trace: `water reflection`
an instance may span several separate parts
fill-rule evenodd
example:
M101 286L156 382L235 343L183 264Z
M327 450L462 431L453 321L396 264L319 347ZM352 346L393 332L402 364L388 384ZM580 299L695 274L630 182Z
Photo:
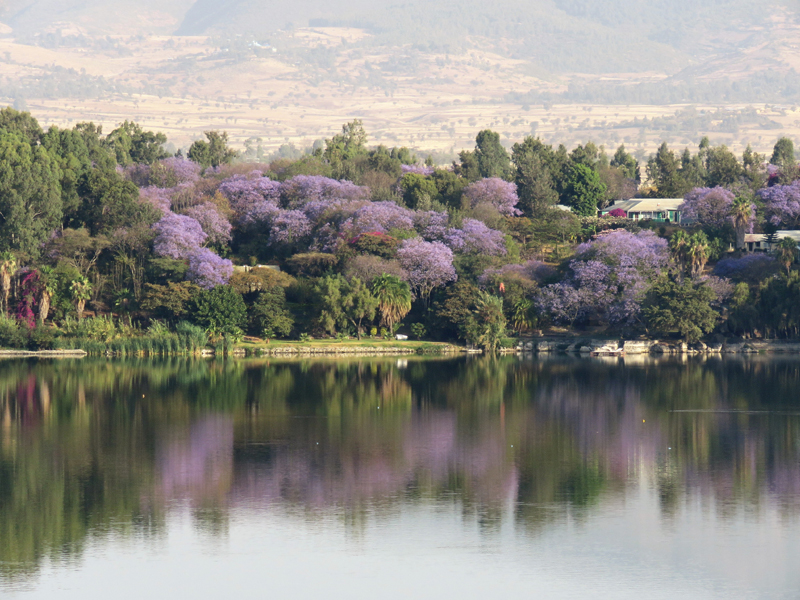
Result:
M162 534L175 507L190 507L196 527L215 535L224 534L235 511L290 511L311 520L340 514L346 527L359 530L372 518L417 505L451 507L488 536L495 535L504 518L511 518L518 535L545 535L554 524L586 521L604 505L619 511L645 486L657 496L661 522L666 526L686 512L697 510L716 519L764 519L765 506L775 507L781 519L795 520L800 506L800 361L787 358L682 360L637 358L607 361L561 358L540 360L514 358L445 360L403 359L304 361L0 361L0 577L8 580L36 572L42 563L80 557L88 541L112 534L147 539Z

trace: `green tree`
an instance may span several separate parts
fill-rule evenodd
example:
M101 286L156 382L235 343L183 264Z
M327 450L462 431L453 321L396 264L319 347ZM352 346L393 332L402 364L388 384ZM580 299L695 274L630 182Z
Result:
M251 307L249 314L250 331L265 338L278 337L288 337L294 326L294 320L291 313L286 306L285 289L279 286L272 286L259 293L255 302Z
M57 163L43 146L31 146L28 141L19 134L0 131L0 250L18 250L32 257L38 256L42 244L59 225L63 214L59 181L61 175Z
M92 286L88 279L86 277L80 276L73 281L70 286L70 290L75 306L78 320L82 319L86 301L91 298Z
M490 130L481 130L476 137L475 157L477 162L479 172L481 177L485 178L496 177L509 180L512 174L510 159L508 153L500 142L500 135Z
M393 331L396 324L400 322L408 313L411 309L412 297L409 285L394 275L381 274L372 281L372 291L378 301L378 307L381 317L381 325L385 325L388 329Z
M637 182L640 182L640 171L638 163L634 156L633 156L627 152L624 145L620 145L616 151L612 159L610 164L612 167L616 167L622 170L624 176Z
M706 165L706 179L705 183L707 187L726 186L730 186L738 182L742 174L742 168L737 158L725 145L721 145L708 150Z
M503 298L485 292L481 292L475 302L475 307L471 317L474 321L474 335L473 342L488 351L494 351L498 349L506 331L506 319L503 309Z
M228 136L227 132L214 131L203 132L207 140L198 140L192 143L187 154L188 158L205 168L219 166L223 164L229 164L237 157L238 153L234 150L228 147Z
M715 293L705 283L687 278L680 280L670 275L655 283L648 294L642 309L643 314L649 328L660 333L667 334L677 331L687 343L697 342L704 334L711 332L717 323L718 314L709 304L715 299Z
M798 246L797 241L789 237L783 237L777 245L776 252L777 258L780 263L786 270L788 275L791 269L792 264L797 260L798 250Z
M566 193L569 203L576 215L590 217L597 216L597 210L605 200L607 190L596 171L583 164L574 164L571 170Z
M106 139L106 143L115 154L117 163L121 165L140 164L151 164L170 155L163 147L167 140L164 134L144 130L136 122L127 121L112 131Z
M687 242L687 255L691 269L691 275L693 278L699 276L704 270L710 256L711 248L711 242L703 231L698 231L691 236Z
M407 173L400 181L399 185L403 195L403 201L409 208L417 210L430 210L439 201L439 192L437 188L436 183L433 179L420 174L412 173Z
M794 168L796 164L794 145L791 139L782 136L775 144L772 155L770 159L770 163L784 169Z
M85 177L79 188L82 204L75 214L76 225L84 225L90 230L92 235L109 235L119 228L131 229L139 227L148 227L158 219L158 212L150 203L140 202L139 191L135 184L125 179L114 170L94 169Z
M734 201L731 208L731 216L736 237L736 246L738 250L744 248L744 240L746 231L748 226L752 221L754 217L754 209L752 199L746 196L738 196Z
M647 170L648 177L650 181L655 187L657 197L668 198L682 197L688 190L686 183L681 175L681 163L674 153L669 148L665 141L659 148L656 154L648 161Z
M229 285L221 285L208 290L203 290L194 297L190 311L192 322L202 327L212 335L228 335L237 336L241 334L247 320L247 308L241 295Z

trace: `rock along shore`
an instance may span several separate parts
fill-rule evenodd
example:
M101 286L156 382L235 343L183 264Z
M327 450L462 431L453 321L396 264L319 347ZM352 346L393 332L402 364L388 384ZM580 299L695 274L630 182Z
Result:
M800 354L800 342L760 340L737 343L728 343L724 342L710 343L698 342L694 344L688 344L684 342L667 342L656 340L610 340L580 339L575 341L561 340L523 340L517 347L517 351L544 353L574 353L596 355L667 354L746 354L771 353Z

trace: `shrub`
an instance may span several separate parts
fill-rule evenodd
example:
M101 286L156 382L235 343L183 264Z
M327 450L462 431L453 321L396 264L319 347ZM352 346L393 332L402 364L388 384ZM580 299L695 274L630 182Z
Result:
M427 331L426 327L421 323L412 323L410 328L412 335L418 339L422 339L426 335Z
M27 343L27 338L26 331L22 328L17 320L13 318L4 315L0 315L0 347L13 348L24 348Z

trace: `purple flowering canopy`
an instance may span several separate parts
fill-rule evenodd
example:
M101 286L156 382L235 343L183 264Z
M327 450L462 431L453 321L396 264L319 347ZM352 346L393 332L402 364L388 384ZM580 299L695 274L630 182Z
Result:
M355 185L348 181L340 181L321 176L314 176L298 175L284 182L280 188L280 196L282 204L285 208L295 209L301 208L308 202L338 200L370 200L370 188Z
M475 182L466 187L464 191L464 197L468 202L470 207L474 208L480 204L487 204L492 206L501 214L505 216L517 216L522 212L515 208L519 200L516 185L498 178L487 178Z
M444 241L445 237L448 232L449 215L445 212L429 211L417 211L414 216L414 226L417 232L427 241Z
M167 212L163 218L153 225L153 229L156 233L154 244L154 251L158 256L172 258L178 260L184 260L192 252L200 248L208 237L197 220L188 216Z
M445 242L453 251L465 254L482 254L492 256L500 256L506 254L505 238L502 232L490 228L480 221L472 219L464 219L461 229L451 228L445 235Z
M774 225L789 228L795 228L800 226L800 179L786 185L776 185L760 190L758 193L764 203L764 209L766 217Z
M273 246L289 245L301 242L307 239L312 230L312 224L303 212L298 210L279 210L272 218L270 224L269 244Z
M279 209L280 192L281 184L264 177L259 176L254 178L241 175L234 175L221 183L218 189L229 201L237 223L244 226L262 223L269 220Z
M198 248L189 253L188 258L188 262L187 279L204 289L210 289L220 285L227 284L233 274L233 266L231 261L227 259L223 259L207 248Z
M613 324L631 323L639 316L640 303L654 281L668 265L669 259L668 243L651 231L642 231L636 234L623 230L615 230L606 233L578 247L575 259L570 262L570 274L565 281L543 288L539 301L540 309L549 313L556 321L572 323L577 319L598 316Z
M453 263L453 253L447 246L439 242L427 242L419 238L414 238L403 241L397 254L397 258L402 268L407 272L409 284L419 297L427 299L434 288L444 285L457 279L457 275Z
M686 195L683 203L680 207L682 221L696 223L702 226L723 227L729 220L735 196L731 191L721 187L713 188L695 188Z
M140 189L139 192L140 199L150 204L160 212L164 214L170 211L171 205L171 199L170 190L153 186Z
M412 230L414 223L414 212L400 206L393 202L383 201L368 203L356 210L352 217L343 223L342 229L348 232L348 235L353 236L369 232L387 233L393 229Z
M230 223L219 211L213 203L207 202L205 203L191 207L184 211L185 215L194 219L199 223L203 231L207 236L207 242L214 244L225 244L231 241L231 231L232 227Z

